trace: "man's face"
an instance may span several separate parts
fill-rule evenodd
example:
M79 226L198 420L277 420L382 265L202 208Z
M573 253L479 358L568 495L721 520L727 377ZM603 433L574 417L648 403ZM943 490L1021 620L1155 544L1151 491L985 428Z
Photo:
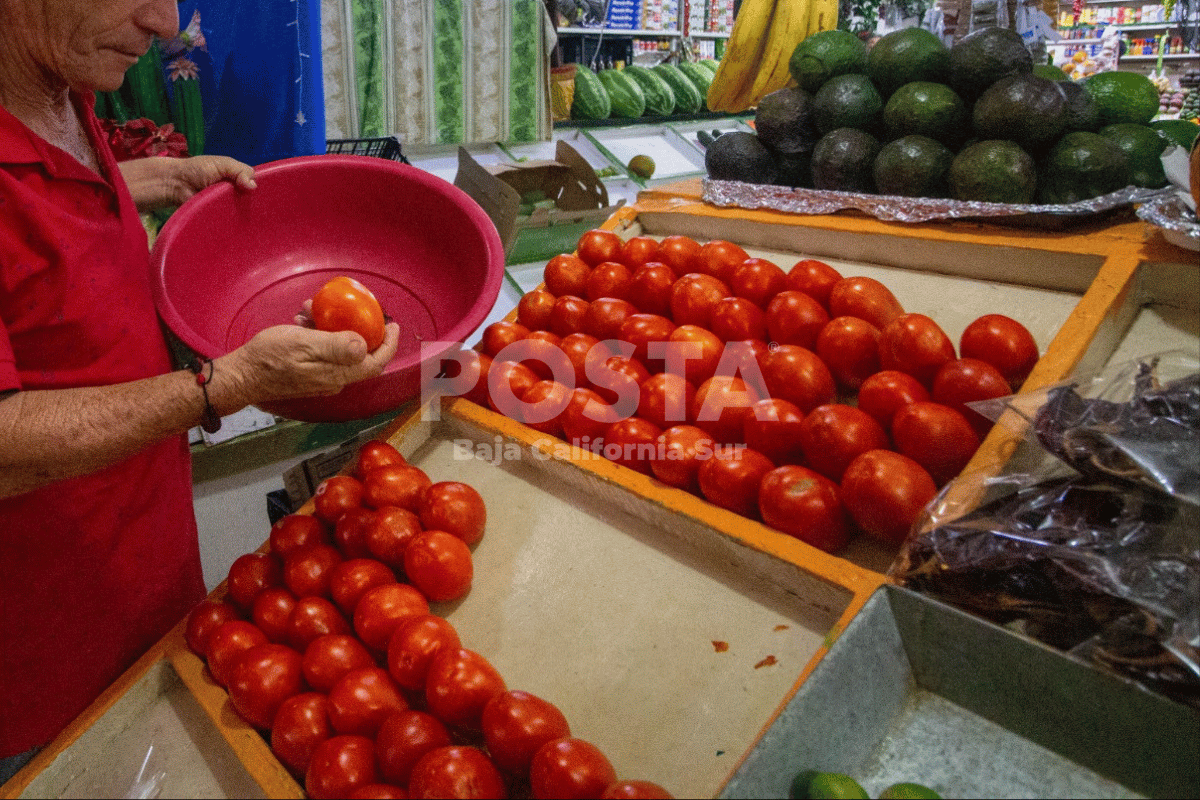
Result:
M31 11L15 34L29 38L26 43L40 68L77 90L113 91L119 88L126 72L150 47L153 37L170 38L179 31L177 0L17 0L17 5Z

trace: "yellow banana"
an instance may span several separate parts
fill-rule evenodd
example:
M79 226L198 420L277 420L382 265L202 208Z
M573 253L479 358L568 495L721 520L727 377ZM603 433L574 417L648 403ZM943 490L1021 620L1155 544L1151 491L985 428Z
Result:
M806 36L825 30L831 30L838 27L839 0L813 0L813 5L808 22Z
M787 86L791 79L789 64L793 52L798 44L805 38L813 0L778 0L775 9L767 42L750 92L746 99L747 106L756 106L765 95Z
M767 39L767 35L775 7L775 0L744 0L738 11L724 54L720 60L707 96L707 106L711 111L734 112L746 110L747 105L739 105L750 91Z

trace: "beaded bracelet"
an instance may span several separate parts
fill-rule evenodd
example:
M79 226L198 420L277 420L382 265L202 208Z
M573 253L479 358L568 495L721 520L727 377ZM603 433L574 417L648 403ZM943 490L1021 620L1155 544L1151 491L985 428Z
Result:
M205 432L214 433L221 428L221 418L210 402L207 390L207 386L212 380L214 368L212 360L198 357L188 364L189 370L195 374L196 383L202 390L204 397L205 405L201 417L201 427ZM208 366L208 373L207 378L203 372L206 362Z

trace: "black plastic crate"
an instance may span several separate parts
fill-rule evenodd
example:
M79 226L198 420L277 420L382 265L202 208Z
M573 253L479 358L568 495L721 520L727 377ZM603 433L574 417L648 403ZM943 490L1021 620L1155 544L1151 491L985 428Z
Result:
M401 144L398 138L394 136L352 139L333 139L327 140L326 154L348 154L369 156L395 160L405 164L410 163L402 152Z

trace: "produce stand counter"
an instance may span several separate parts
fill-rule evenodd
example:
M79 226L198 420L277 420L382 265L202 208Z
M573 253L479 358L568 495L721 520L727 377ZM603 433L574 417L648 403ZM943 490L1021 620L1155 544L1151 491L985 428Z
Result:
M464 645L488 657L512 687L532 691L562 707L575 735L596 743L623 775L659 782L680 797L763 792L749 766L785 772L793 767L764 750L775 722L797 718L789 703L855 695L830 691L826 658L853 623L858 644L876 627L882 599L871 602L872 620L858 616L884 585L896 552L860 536L842 554L829 555L767 527L552 439L461 398L401 414L380 435L436 480L460 479L477 487L489 503L488 533L474 552L476 582L466 599L433 607L457 626ZM649 190L604 223L622 236L684 234L702 240L725 238L786 268L802 257L823 258L844 274L875 276L892 290L907 310L931 315L955 342L966 324L983 313L1009 313L1030 328L1043 354L1024 388L1046 386L1082 370L1173 348L1200 353L1200 280L1194 255L1167 243L1140 222L1109 221L1066 231L1034 231L971 223L903 225L843 214L817 217L717 208L701 203L698 179ZM163 745L164 795L245 796L256 786L266 796L301 796L303 790L274 758L262 736L238 718L225 695L184 643L182 622L0 792L5 796L67 796L127 790L166 716L176 746ZM1023 441L1017 429L997 424L953 488L968 508L981 490L976 476L1001 470ZM1068 760L1064 778L1045 792L1143 791L1111 773L1071 781ZM1029 647L1029 640L975 621L993 648ZM1112 695L1127 708L1162 699L1123 684ZM1134 746L1195 748L1196 734L1188 728L1179 742L1133 742ZM1034 753L1024 773L1038 775L1037 749L1017 742L1004 751ZM1020 795L1021 787L990 784L987 791ZM889 646L873 650L903 660L902 648ZM1081 667L1044 647L1042 657ZM953 643L955 654L971 653L970 641ZM850 725L853 713L831 716Z

